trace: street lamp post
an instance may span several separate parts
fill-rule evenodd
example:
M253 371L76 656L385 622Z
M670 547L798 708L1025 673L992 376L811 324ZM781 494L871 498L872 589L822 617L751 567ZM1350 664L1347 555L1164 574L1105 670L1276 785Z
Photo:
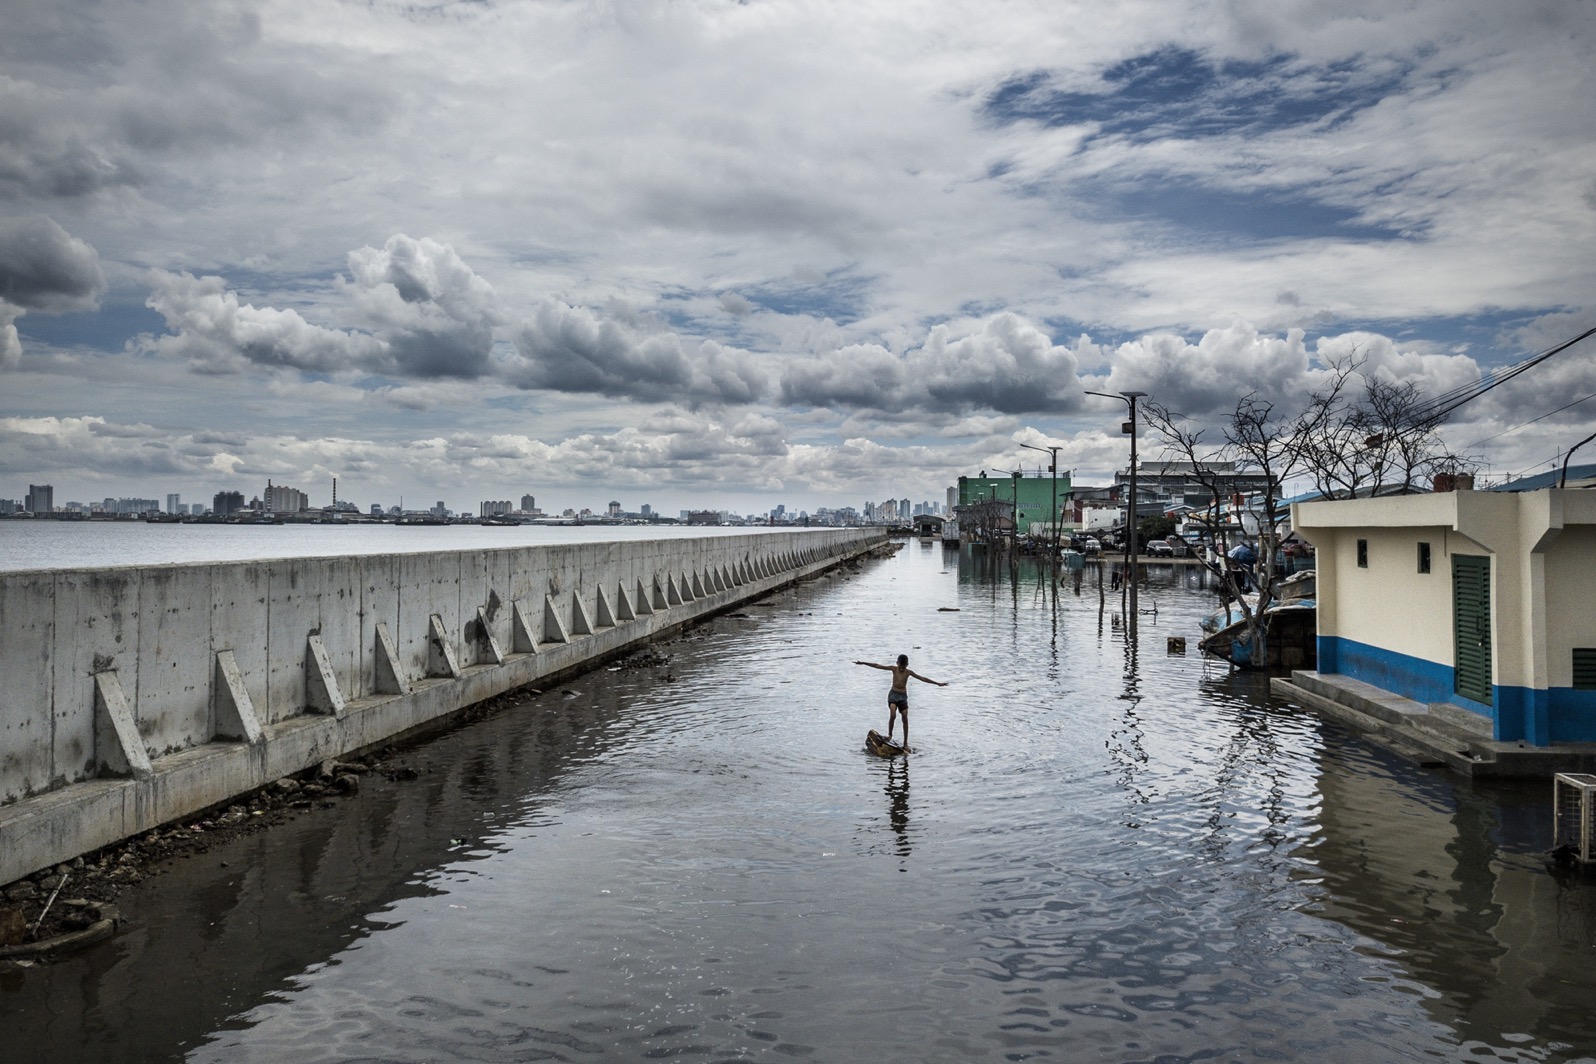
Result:
M1052 475L1052 551L1056 562L1059 551L1059 520L1057 506L1057 454L1060 448L1056 446L1042 447L1020 443L1021 447L1045 452L1050 454L1050 471Z
M1090 394L1119 399L1127 404L1130 418L1122 430L1130 436L1129 498L1127 508L1126 530L1127 534L1126 561L1129 581L1128 623L1134 625L1138 607L1137 592L1138 561L1137 556L1137 505L1138 501L1136 411L1138 399L1148 394L1142 391L1123 391L1116 395L1106 393L1086 392Z
M1018 496L1022 471L1011 471L1012 483L1011 548L1011 558L1018 553Z

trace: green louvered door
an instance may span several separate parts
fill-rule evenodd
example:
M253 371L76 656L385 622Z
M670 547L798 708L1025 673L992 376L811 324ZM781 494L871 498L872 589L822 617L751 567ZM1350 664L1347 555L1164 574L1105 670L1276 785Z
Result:
M1453 555L1453 574L1455 669L1454 688L1457 694L1490 705L1492 690L1489 557Z

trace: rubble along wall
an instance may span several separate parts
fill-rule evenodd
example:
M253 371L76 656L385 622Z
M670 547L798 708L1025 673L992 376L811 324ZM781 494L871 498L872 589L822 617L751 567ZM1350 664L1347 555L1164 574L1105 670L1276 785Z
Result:
M324 760L372 745L487 698L597 659L854 557L884 540L879 530L830 529L694 538L583 543L429 553L265 560L254 562L0 573L0 884L226 800Z

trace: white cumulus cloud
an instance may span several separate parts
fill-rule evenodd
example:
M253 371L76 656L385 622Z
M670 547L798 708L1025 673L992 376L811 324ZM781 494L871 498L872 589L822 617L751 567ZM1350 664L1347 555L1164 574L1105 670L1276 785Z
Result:
M254 306L241 301L236 292L228 290L222 278L156 271L147 305L162 315L172 335L139 338L135 346L143 352L180 359L202 372L238 372L253 366L333 373L380 366L386 362L385 344L372 335L326 328L308 322L296 310Z

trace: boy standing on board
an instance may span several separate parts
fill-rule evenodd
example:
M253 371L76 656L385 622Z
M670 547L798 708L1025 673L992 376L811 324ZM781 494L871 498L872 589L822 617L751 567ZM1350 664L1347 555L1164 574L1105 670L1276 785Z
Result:
M891 740L898 714L901 710L904 723L904 734L903 747L905 753L909 752L909 709L907 691L907 681L910 677L936 686L948 686L948 684L925 677L909 669L907 654L899 654L895 667L866 661L854 661L855 665L862 665L892 673L892 683L887 696L889 708L889 727L887 738Z

